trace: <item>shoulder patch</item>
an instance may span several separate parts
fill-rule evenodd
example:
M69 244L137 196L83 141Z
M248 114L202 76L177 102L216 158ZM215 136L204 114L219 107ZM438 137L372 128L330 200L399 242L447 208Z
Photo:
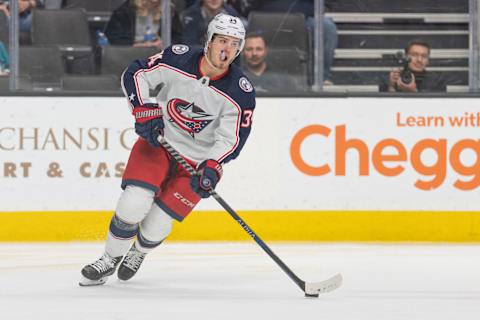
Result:
M253 91L253 87L249 80L245 77L241 77L239 80L239 85L242 90L248 93Z
M189 51L189 47L185 45L173 45L172 48L172 52L178 55L180 55L184 54Z

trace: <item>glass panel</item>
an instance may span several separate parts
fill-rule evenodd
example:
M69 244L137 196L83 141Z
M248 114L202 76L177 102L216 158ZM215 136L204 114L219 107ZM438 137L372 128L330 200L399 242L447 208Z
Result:
M207 22L220 10L239 16L247 27L248 37L244 53L234 62L246 72L256 86L259 95L319 95L323 92L358 93L406 92L415 91L430 93L445 92L468 92L470 86L473 92L478 92L479 62L478 41L472 42L471 36L478 36L478 29L471 35L468 28L478 28L478 21L472 22L472 16L477 18L478 0L260 0L170 0L169 21L167 25L167 38L161 31L164 27L161 17L168 17L164 11L164 0L36 0L36 6L28 9L20 15L19 59L20 63L18 82L20 90L39 92L63 92L71 94L88 91L117 95L121 94L119 77L122 71L133 60L150 56L169 44L183 43L200 48L204 46ZM0 40L8 51L8 24L0 8ZM0 73L0 89L3 93L9 85L4 61ZM42 62L56 59L54 70L41 75ZM414 85L406 86L397 80L408 75L413 69ZM139 12L138 5L149 3L146 14L131 17L132 13ZM323 18L315 19L315 7L322 3ZM50 55L38 60L28 58L34 52L43 55L48 51ZM417 41L414 50L406 54L405 49L413 41ZM468 14L473 2L475 12L473 16ZM470 43L478 44L470 53ZM314 54L319 46L323 54ZM473 67L475 72L469 73L469 66Z
M388 92L439 92L468 91L469 43L469 0L345 0L339 1L325 0L326 17L332 18L338 28L338 44L332 69L333 88L325 86L325 91L333 91L337 85L344 91L369 91L378 85L378 90Z
M41 94L53 92L72 92L86 90L91 91L120 93L119 81L110 78L110 82L100 74L101 45L106 44L97 40L97 35L101 34L110 18L113 8L124 2L111 0L100 1L82 0L35 0L14 2L18 3L19 17L19 49L14 51L19 61L17 87L20 92L31 91ZM114 91L111 86L111 81L115 82ZM0 87L4 83L3 78L0 82ZM1 35L4 28L0 28ZM12 1L6 1L12 5Z
M244 51L234 63L241 67L253 83L258 95L275 95L309 91L309 80L307 76L307 66L310 40L307 25L307 19L313 15L313 1L308 2L306 9L303 5L291 5L291 1L255 1L235 0L225 2L221 0L206 0L204 1L185 1L185 8L180 15L180 20L182 27L181 42L190 46L201 48L205 47L207 26L216 14L222 11L240 18L246 27L247 35Z
M9 90L10 59L9 54L9 46L10 48L9 39L9 19L7 18L9 14L8 4L4 2L0 4L0 94Z

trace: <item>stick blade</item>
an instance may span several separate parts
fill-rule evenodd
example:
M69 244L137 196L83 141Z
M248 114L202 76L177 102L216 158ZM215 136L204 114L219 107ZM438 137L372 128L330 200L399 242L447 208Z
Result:
M309 297L317 297L321 293L326 293L334 290L340 287L343 281L343 278L341 274L338 274L326 280L319 282L306 282L305 285L305 295Z

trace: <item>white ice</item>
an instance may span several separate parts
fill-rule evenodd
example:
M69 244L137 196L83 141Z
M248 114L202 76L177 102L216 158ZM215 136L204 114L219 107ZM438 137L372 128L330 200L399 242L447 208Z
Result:
M84 264L91 262L102 254L103 243L25 244L0 244L0 319L7 320L25 319L32 320L84 320L163 319L167 320L218 319L241 320L256 319L293 320L308 319L331 320L341 319L356 320L394 319L411 320L463 320L480 318L480 245L432 245L322 244L315 243L299 244L270 243L271 248L299 277L307 281L321 281L341 271L344 278L343 286L333 292L321 295L317 298L305 298L302 292L255 243L167 243L148 255L137 276L127 282L120 282L113 275L105 285L96 287L79 287L80 270Z

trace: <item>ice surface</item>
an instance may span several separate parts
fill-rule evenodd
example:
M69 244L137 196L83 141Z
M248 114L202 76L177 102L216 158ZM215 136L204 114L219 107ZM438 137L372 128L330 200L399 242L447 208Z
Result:
M322 295L318 298L305 298L302 292L255 243L167 243L148 255L137 276L128 282L119 282L114 275L105 285L97 287L79 287L80 269L100 256L103 250L103 243L13 244L5 243L0 245L0 319L71 320L163 319L170 320L215 319L244 320L250 319L281 320L288 319L355 320L392 319L450 320L477 319L480 315L480 245L387 245L365 244L269 244L275 252L301 279L308 281L321 281L339 272L344 275L344 285L336 291Z

